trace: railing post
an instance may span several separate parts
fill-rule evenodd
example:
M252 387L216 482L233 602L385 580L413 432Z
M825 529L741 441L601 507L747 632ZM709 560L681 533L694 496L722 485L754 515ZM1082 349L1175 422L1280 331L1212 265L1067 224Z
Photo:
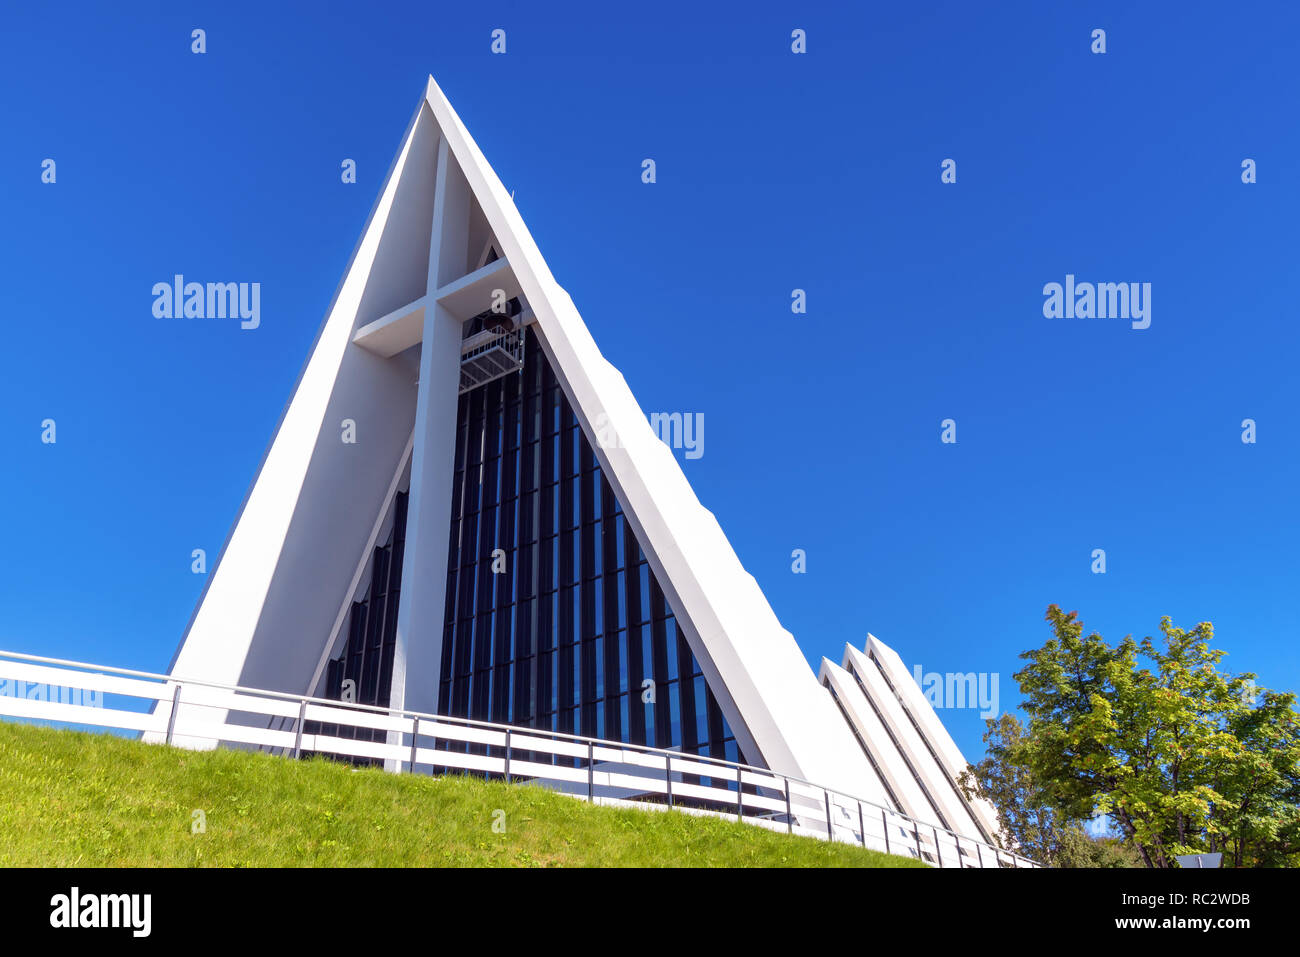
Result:
M300 702L298 718L295 737L294 753L293 755L296 760L301 756L301 747L303 732L303 726L305 718L305 711L307 704L305 699Z
M982 843L976 840L977 859L979 867L983 870L984 866L982 856Z
M511 733L508 728L505 732L505 778L507 784L511 783Z
M884 835L885 847L886 854L890 853L890 846L888 830L887 812L885 808L881 807L882 829Z
M419 716L413 717L413 727L410 756L410 769L411 773L415 773L416 767L417 744L419 735Z
M916 847L917 860L924 863L920 838L919 823L913 819L909 818L910 823L912 824Z
M833 842L834 838L829 795L829 791L824 788L825 806L827 821L828 840Z
M588 743L588 797L589 803L594 803L594 744L590 740Z
M743 788L742 769L738 764L736 777L737 789L737 821L743 820Z
M175 688L174 692L171 712L169 716L166 737L166 745L172 745L174 730L182 686L178 683Z
M666 754L666 789L668 804L670 808L674 806L674 800L672 788L671 773L671 754Z
M785 798L788 829L788 833L793 834L793 818L791 808L791 799L790 782L788 778L784 778L785 790Z
M937 828L932 825L932 829L934 837L934 844L938 866L941 868L944 866L942 853L940 846L937 830Z
M862 843L864 850L867 846L863 809L860 799L857 803L859 814L859 826Z

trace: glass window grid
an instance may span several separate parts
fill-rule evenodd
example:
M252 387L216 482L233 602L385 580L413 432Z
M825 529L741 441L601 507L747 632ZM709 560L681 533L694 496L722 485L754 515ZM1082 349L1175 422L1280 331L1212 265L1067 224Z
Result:
M439 711L443 713L738 759L738 747L637 542L554 375L530 329L524 370L460 397ZM654 679L655 703L642 703L642 679ZM493 549L503 551L506 573L493 575ZM683 710L694 717L683 726Z

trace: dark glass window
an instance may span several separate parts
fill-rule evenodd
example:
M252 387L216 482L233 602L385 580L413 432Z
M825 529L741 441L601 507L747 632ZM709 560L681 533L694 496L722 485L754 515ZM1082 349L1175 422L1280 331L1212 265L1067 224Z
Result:
M606 738L720 757L739 755L731 733L607 480L531 328L527 331L524 369L459 396L454 482L439 713ZM493 573L495 549L505 550L505 570Z
M324 697L382 707L390 704L390 696L406 526L407 492L398 492L393 503L393 526L386 543L374 549L371 560L370 581L358 600L352 602L346 625L347 642L339 656L327 662ZM343 727L311 721L304 723L304 732L360 740L383 741L385 733L379 730ZM383 763L357 758L352 761L359 764Z

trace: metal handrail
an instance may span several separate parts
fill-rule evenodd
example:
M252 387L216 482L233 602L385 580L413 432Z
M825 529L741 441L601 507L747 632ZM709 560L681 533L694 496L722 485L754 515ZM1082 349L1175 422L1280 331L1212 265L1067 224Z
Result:
M1012 851L971 837L964 838L949 828L916 819L907 814L868 799L863 799L800 777L776 772L771 769L687 752L572 734L564 732L351 702L176 676L9 651L0 649L0 657L99 673L148 679L177 687L177 696L181 687L188 685L300 703L303 708L308 704L370 712L378 715L415 719L414 736L419 737L419 721L425 720L505 733L523 733L587 745L590 755L596 746L664 757L671 786L671 762L674 757L735 772L738 786L742 788L741 773L746 771L772 779L771 789L779 791L782 780L788 806L791 781L822 791L828 804L827 827L833 838L833 824L829 810L830 795L881 811L883 815L891 814L909 823L918 842L918 859L921 826L931 828L935 835L934 852L941 867L943 858L937 837L940 831L952 837L958 851L959 867L962 841L989 848L995 855L1004 854L1035 868L1042 865ZM174 721L176 713L175 699L169 721ZM302 721L301 711L297 730L301 735ZM888 829L885 825L886 843L888 847ZM743 802L743 789L737 802ZM861 837L865 845L865 828Z
M500 345L508 339L512 348L523 344L520 334L521 330L509 329L507 330L484 330L465 339L462 344L462 360L473 357L481 352Z

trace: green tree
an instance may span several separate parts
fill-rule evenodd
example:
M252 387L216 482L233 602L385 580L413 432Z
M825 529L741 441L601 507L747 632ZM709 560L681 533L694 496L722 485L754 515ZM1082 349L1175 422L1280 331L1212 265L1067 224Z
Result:
M1168 617L1161 620L1162 643L1126 637L1114 648L1095 633L1086 635L1077 614L1052 605L1045 615L1055 634L1043 647L1020 655L1028 663L1015 677L1024 696L1025 727L1010 716L989 724L988 757L966 775L967 787L976 787L999 808L1005 838L1048 861L1081 860L1076 828L1100 814L1117 822L1125 846L1134 849L1148 867L1172 867L1178 854L1223 852L1226 866L1284 866L1300 864L1300 719L1295 710L1295 695L1255 689L1253 674L1232 675L1219 670L1224 651L1212 648L1213 626L1205 621L1189 631L1174 627Z
M1088 833L1082 821L1070 819L1054 808L1034 779L1032 770L1022 761L1023 750L1027 745L1024 727L1014 715L1006 714L989 721L985 736L986 758L963 773L959 782L968 797L980 796L990 801L998 812L1000 830L995 843L1038 861L1062 868L1097 867L1115 868L1141 866L1143 862L1137 851L1120 836L1110 835L1095 837Z
M1000 829L997 844L1045 864L1053 862L1059 843L1058 812L1051 807L1034 780L1032 772L1021 757L1025 747L1025 731L1020 721L1013 714L1004 714L988 721L984 739L987 755L981 762L962 773L959 782L968 798L979 796L989 800L997 810Z
M1111 834L1094 836L1088 833L1082 826L1074 825L1063 830L1056 854L1052 861L1055 866L1067 868L1130 868L1143 866L1143 861L1138 851L1122 837Z

